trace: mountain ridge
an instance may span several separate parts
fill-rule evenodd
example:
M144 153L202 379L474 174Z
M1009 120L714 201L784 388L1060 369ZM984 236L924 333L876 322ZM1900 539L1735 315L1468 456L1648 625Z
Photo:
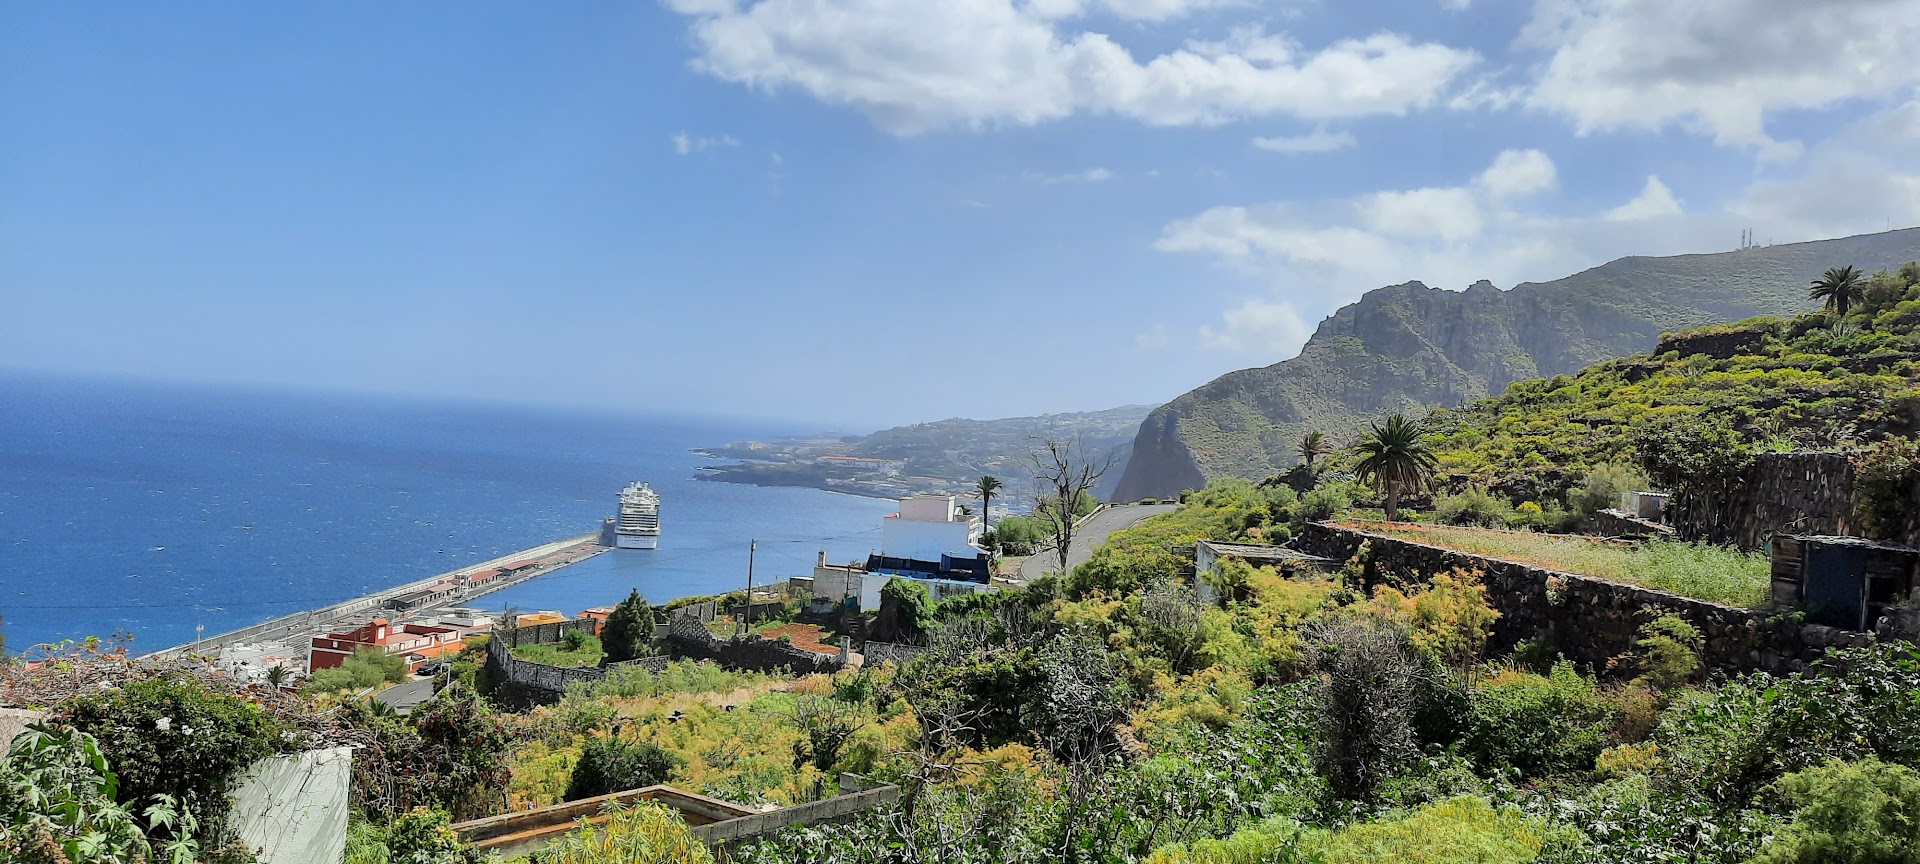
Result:
M1342 443L1387 414L1449 407L1499 393L1516 380L1576 372L1592 363L1649 350L1664 331L1728 322L1762 314L1783 315L1810 308L1805 285L1827 267L1853 264L1868 272L1920 258L1920 227L1893 231L1716 253L1620 258L1553 281L1521 283L1504 292L1481 280L1462 292L1433 288L1414 280L1373 290L1324 319L1297 356L1271 365L1228 372L1154 410L1139 426L1127 467L1113 493L1118 500L1168 496L1222 476L1266 477L1298 461L1291 449L1306 431L1317 430Z

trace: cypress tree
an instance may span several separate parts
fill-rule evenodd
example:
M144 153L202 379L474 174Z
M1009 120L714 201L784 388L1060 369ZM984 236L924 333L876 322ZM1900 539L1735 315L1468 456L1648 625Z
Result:
M651 607L635 588L627 598L619 603L605 621L601 636L606 662L619 662L634 659L640 655L640 651L651 642L653 621Z

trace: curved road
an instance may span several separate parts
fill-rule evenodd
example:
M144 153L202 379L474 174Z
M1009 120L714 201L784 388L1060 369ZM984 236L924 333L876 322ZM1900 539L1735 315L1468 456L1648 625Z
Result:
M1114 531L1128 527L1150 516L1173 511L1178 506L1171 504L1145 505L1130 504L1112 506L1096 514L1075 531L1068 557L1069 570L1090 559L1093 547L1100 545ZM1058 559L1053 549L1047 548L1022 562L1017 575L1023 581L1031 581L1058 568Z

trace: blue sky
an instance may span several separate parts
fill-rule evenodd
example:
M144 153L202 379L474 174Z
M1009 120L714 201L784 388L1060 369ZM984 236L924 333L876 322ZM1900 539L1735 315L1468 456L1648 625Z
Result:
M1619 256L1729 249L1747 226L1764 242L1815 239L1920 223L1920 3L1867 0L1814 4L1781 0L1419 0L1398 4L1208 0L672 0L666 3L3 4L0 17L0 365L26 369L793 418L849 429L951 416L999 416L1164 401L1223 372L1291 357L1319 319L1373 287L1416 279L1447 288L1554 278Z

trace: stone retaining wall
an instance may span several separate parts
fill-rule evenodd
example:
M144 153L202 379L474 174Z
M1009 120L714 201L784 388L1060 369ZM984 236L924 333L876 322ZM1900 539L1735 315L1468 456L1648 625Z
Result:
M764 639L756 633L723 639L715 638L702 627L696 636L676 628L667 637L668 650L673 657L711 661L730 669L764 672L788 672L794 674L831 673L841 669L843 664L838 654L820 654L796 647L787 642Z
M494 698L512 708L557 702L573 683L596 683L605 679L611 670L624 667L637 667L656 673L664 671L671 658L666 656L649 657L592 667L560 667L519 659L512 654L512 649L519 646L556 643L562 640L567 632L578 630L591 635L595 621L576 620L500 630L494 633L487 643L486 673L496 688Z
M1665 517L1683 539L1733 545L1748 549L1763 549L1773 533L1848 535L1857 534L1854 518L1854 474L1849 454L1844 452L1761 453L1732 487L1733 492L1726 496L1680 493L1671 498ZM1893 538L1900 543L1911 539Z
M1499 613L1488 649L1498 653L1509 651L1524 640L1541 639L1570 660L1602 670L1609 659L1632 651L1641 625L1668 611L1688 620L1705 635L1703 660L1710 669L1732 673L1759 670L1780 674L1799 670L1830 647L1859 647L1872 641L1868 634L1814 625L1796 625L1788 617L1767 611L1724 606L1660 591L1471 554L1322 523L1309 524L1290 544L1302 551L1339 561L1351 560L1366 545L1365 569L1370 581L1418 585L1434 574L1459 567L1480 572L1491 604Z

